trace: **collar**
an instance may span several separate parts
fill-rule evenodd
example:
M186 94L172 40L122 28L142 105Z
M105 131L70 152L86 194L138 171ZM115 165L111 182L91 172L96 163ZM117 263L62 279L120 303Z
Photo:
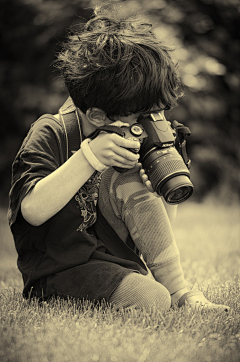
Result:
M65 102L59 110L59 113L63 114L67 114L75 111L77 108L74 103L71 97L69 96Z

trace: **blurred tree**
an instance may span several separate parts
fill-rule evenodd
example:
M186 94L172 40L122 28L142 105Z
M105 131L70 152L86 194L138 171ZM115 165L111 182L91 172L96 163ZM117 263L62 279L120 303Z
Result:
M240 54L239 31L240 6L238 0L201 0L195 1L185 0L162 2L162 8L158 11L154 10L153 18L158 18L159 28L155 29L161 36L161 31L167 24L167 35L174 35L176 47L175 55L179 64L183 82L186 89L186 96L182 101L180 107L172 112L170 118L185 122L192 129L193 135L189 140L189 150L193 159L192 176L195 186L195 195L199 200L212 191L219 197L228 200L232 198L239 198L240 184L239 166L240 162L239 141L239 122L240 118L239 107L239 64Z
M62 82L53 70L51 64L55 57L55 53L58 49L58 42L65 34L67 28L74 22L84 22L92 13L89 1L85 0L80 1L72 0L51 1L37 0L2 0L0 15L0 39L1 53L0 64L2 71L0 75L0 96L1 118L0 149L0 188L1 192L0 199L3 203L10 188L11 165L17 151L31 123L35 121L37 117L44 113L56 112L61 103L65 99L66 95Z
M169 112L168 117L184 123L190 127L193 134L189 139L189 153L193 161L192 176L195 187L194 199L201 200L210 193L214 193L220 198L227 201L240 197L240 178L239 163L240 159L239 142L239 58L240 54L239 29L240 6L238 0L131 0L129 6L144 10L153 23L156 35L173 44L176 48L173 54L178 62L186 93L178 108ZM11 163L30 125L37 117L46 112L54 114L66 97L66 92L60 79L51 66L58 48L58 44L65 34L67 28L74 22L84 22L92 13L90 0L2 0L0 16L1 46L0 103L1 113L0 154L0 187L2 191L2 202L6 197L10 186ZM127 2L122 0L123 9Z

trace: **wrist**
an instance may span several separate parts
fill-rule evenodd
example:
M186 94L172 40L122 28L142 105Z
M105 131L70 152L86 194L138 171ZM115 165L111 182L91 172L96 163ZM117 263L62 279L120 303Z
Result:
M89 144L91 141L91 139L90 138L86 138L81 144L81 149L84 156L90 165L96 170L100 172L106 171L105 170L109 167L105 165L95 156L90 147Z
M188 287L184 287L186 288L183 288L172 294L171 293L171 297L172 305L176 304L181 297L186 293L189 292L189 288Z

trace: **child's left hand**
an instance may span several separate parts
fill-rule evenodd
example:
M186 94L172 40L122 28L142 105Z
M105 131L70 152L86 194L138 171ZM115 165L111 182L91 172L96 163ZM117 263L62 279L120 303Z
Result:
M144 168L143 170L142 165L143 164L139 163L136 165L139 166L139 173L142 181L150 192L154 192L151 182L148 178L147 173L146 175Z

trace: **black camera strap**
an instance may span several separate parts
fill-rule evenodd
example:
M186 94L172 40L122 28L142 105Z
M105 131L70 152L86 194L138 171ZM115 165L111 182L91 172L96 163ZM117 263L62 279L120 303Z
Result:
M175 120L172 122L172 126L176 132L176 142L175 140L176 148L177 150L183 159L184 162L188 168L189 170L191 166L191 161L188 157L187 155L186 144L186 140L191 134L191 132L189 128L180 123Z
M187 155L186 144L186 140L191 134L191 132L189 128L180 123L175 120L172 122L172 126L176 133L176 138L175 145L177 150L183 159L184 162L188 168L189 170L191 166L191 160L189 159ZM96 138L102 131L110 133L116 133L119 135L123 137L124 133L121 127L113 126L109 125L105 125L96 129L95 131L91 133L88 137L92 139Z
M94 139L95 138L103 131L109 133L116 133L121 136L123 137L124 135L124 133L121 127L113 126L109 125L105 125L98 128L89 135L88 138Z
M117 257L122 259L126 259L134 262L138 264L146 271L146 267L144 263L140 258L139 252L134 243L129 233L126 243L123 242L112 227L110 225L102 214L97 204L97 222L92 226L97 236L104 244L109 252L113 255Z

